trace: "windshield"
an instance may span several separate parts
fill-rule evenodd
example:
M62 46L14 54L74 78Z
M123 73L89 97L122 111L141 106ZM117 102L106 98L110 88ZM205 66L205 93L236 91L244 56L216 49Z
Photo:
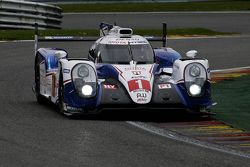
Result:
M139 64L150 64L154 63L154 55L153 50L149 44L145 44L127 45L117 45L101 44L99 50L101 54L101 59L103 63L118 64L128 64L132 59L138 63Z

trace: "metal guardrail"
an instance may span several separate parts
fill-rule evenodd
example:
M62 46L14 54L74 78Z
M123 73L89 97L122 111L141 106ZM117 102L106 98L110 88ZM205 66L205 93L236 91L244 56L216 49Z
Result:
M210 1L208 0L31 0L29 1L40 2L44 2L54 4L62 4L67 3L65 4L78 3L139 3L160 3L177 2L187 2L204 1ZM215 1L217 0L212 0Z
M40 29L50 28L54 28L58 29L61 28L62 9L56 6L42 3L31 2L18 0L0 0L0 28L4 28L25 29L34 29L34 24L37 23Z

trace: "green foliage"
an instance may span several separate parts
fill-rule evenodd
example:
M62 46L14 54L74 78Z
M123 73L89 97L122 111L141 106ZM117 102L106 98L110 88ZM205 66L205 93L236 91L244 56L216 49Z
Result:
M65 13L72 12L155 12L159 11L163 12L176 11L239 11L250 10L250 1L208 1L206 2L188 2L166 3L115 3L109 4L111 3L106 3L100 4L102 3L94 4L65 4L57 5L62 8Z
M213 99L217 102L218 102L217 106L213 107L213 112L217 113L215 117L228 123L234 126L234 127L241 128L245 129L249 131L250 129L250 121L249 123L250 117L250 85L249 87L250 79L250 75L246 76L245 76L238 78L233 79L229 81L225 81L213 85L212 88Z
M65 35L78 36L99 36L99 30L88 30L90 29L82 30L68 30L64 29L62 30L40 30L39 33L40 36L61 36ZM198 35L229 35L233 33L218 32L207 29L199 28L188 28L186 29L171 29L168 31L168 35L179 35L183 36ZM34 31L32 30L0 30L0 40L29 40L34 39ZM161 36L162 34L162 30L154 29L135 29L134 32L135 34L144 35Z

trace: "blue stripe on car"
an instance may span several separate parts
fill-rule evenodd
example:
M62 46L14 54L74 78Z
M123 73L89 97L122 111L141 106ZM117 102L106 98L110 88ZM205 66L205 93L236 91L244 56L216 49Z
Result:
M98 78L113 78L118 80L119 73L118 72L111 64L97 64L96 66Z

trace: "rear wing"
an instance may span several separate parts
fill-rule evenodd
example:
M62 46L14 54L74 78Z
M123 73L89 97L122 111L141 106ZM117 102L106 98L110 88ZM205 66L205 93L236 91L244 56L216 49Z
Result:
M40 37L38 31L38 26L39 25L35 24L35 37L34 41L35 43L34 45L35 55L38 48L38 42L75 42L79 41L80 42L84 41L89 42L98 40L101 37L96 37L78 36L48 36ZM148 41L157 42L162 42L162 46L165 47L166 47L167 43L167 25L166 23L162 23L162 35L161 37L151 36L144 36ZM111 25L103 23L100 24L100 33L101 36L106 35L106 31L105 33L102 26L107 26L108 29L111 29Z

